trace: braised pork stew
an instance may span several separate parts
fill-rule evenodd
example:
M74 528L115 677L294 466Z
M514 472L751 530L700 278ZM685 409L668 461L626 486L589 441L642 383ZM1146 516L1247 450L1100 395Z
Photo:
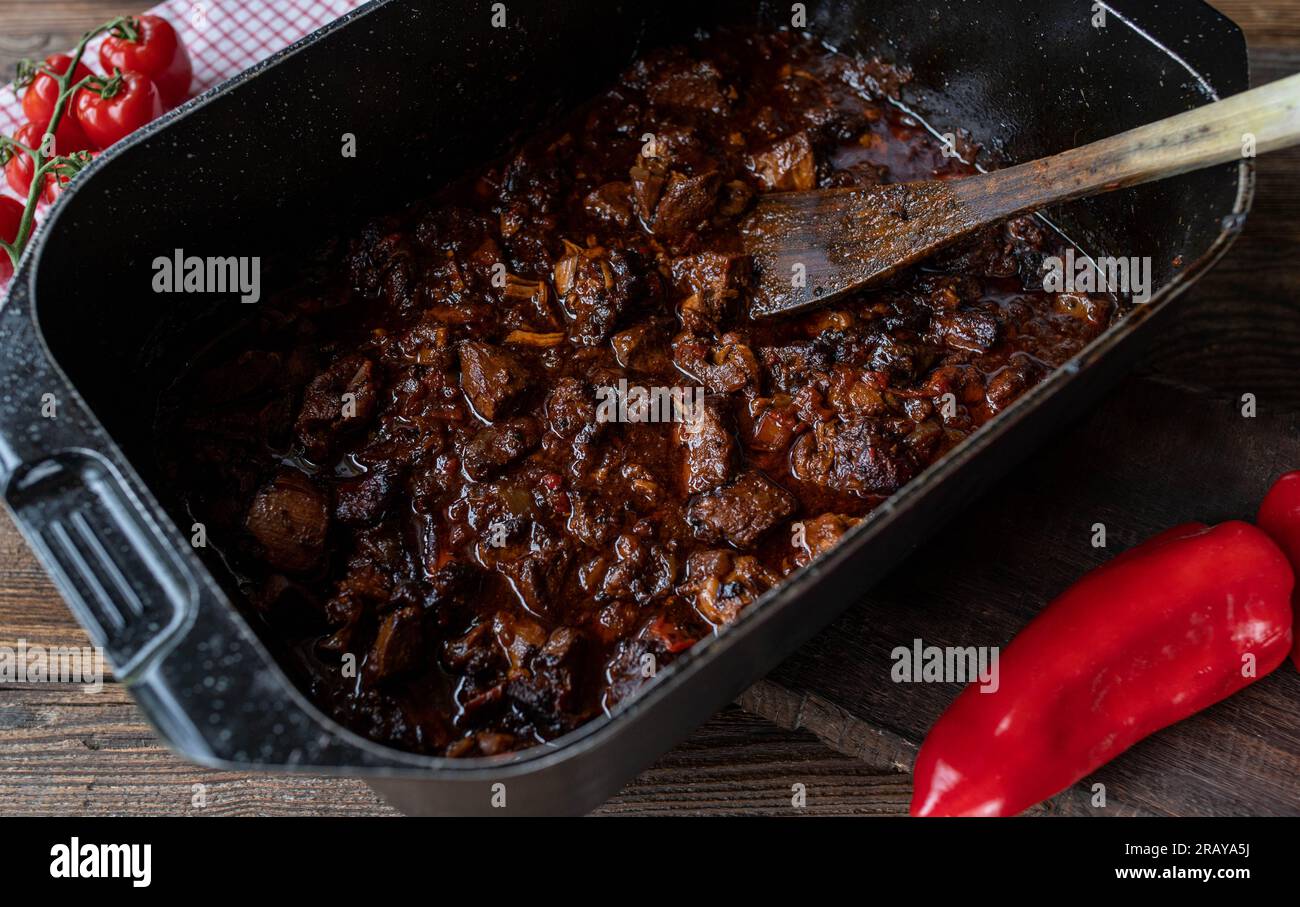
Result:
M1041 292L1043 256L1059 251L1056 238L1034 217L1010 221L879 290L829 309L759 323L744 314L753 266L739 251L737 223L757 193L967 175L973 168L891 102L907 72L834 52L792 33L729 32L649 54L587 105L434 196L323 244L294 285L258 307L250 325L198 354L160 409L157 444L164 473L189 516L206 525L213 565L237 578L250 612L312 697L342 724L383 743L434 755L495 755L552 739L619 705L700 638L721 630L767 590L833 546L859 519L1101 333L1122 310L1112 297ZM612 420L601 406L617 388L678 389L693 403L689 419L640 420L628 394Z

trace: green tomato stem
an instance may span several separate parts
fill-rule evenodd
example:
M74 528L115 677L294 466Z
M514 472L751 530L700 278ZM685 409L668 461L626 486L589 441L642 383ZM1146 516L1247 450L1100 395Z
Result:
M59 92L49 124L41 141L35 149L26 148L11 140L6 141L21 148L34 159L33 177L18 230L12 243L3 242L3 248L16 268L34 228L36 208L43 190L44 176L50 171L47 167L50 159L44 152L45 146L54 147L52 138L67 110L70 99L80 90L99 77L93 75L84 77L73 84L72 79L90 40L102 33L120 28L130 41L132 35L137 35L134 24L129 22L129 17L118 17L83 34L71 55L71 61L62 74L49 73L57 82Z

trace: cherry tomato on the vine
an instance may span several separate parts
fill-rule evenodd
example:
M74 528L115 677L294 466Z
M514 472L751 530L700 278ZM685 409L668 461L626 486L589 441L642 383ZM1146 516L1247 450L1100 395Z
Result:
M132 41L111 32L100 47L99 58L105 73L110 74L116 70L141 73L154 80L166 109L176 106L187 99L192 78L191 62L185 47L172 25L163 18L147 14L134 17L132 23L138 32L138 40Z
M78 92L74 100L76 116L86 134L98 148L106 148L163 114L162 101L156 86L148 76L135 72L123 72L108 80L108 98L89 88Z
M34 170L34 162L28 154L13 148L13 155L4 168L6 180L11 188L21 197L26 199L29 191ZM23 145L34 148L38 146L45 135L35 124L26 123L15 132L14 138ZM45 186L42 192L42 201L51 202L57 193L54 176L47 173ZM56 135L55 146L55 155L61 152Z
M0 239L12 244L16 238L24 211L24 206L12 198L5 196L0 196ZM7 253L0 249L0 282L8 280L13 273L13 265Z
M47 129L59 96L59 88L57 80L47 73L38 71L23 96L22 109L27 118L42 134ZM70 100L61 118L56 134L56 140L65 153L92 148L91 139L87 137L72 110L73 104ZM44 67L60 75L66 73L71 62L71 57L65 54L53 54L46 58ZM91 70L79 62L72 77L72 83L92 74Z
M70 182L72 178L61 170L55 173L46 174L46 186L42 196L44 201L52 203L60 194L63 186ZM92 159L100 153L96 151L85 151Z

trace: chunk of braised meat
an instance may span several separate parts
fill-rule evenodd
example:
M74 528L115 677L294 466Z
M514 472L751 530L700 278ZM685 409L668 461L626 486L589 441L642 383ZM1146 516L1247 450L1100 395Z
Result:
M444 369L412 365L392 372L389 386L390 401L382 413L383 429L390 434L400 427L410 427L419 433L418 439L408 445L408 454L436 442L446 424L464 421L471 413L456 368Z
M601 553L583 565L579 577L582 588L598 602L617 600L628 600L644 606L668 594L676 581L679 568L678 546L675 540L662 544L643 534L628 532L618 536L609 550Z
M451 560L433 569L424 569L423 574L425 594L423 601L424 609L434 611L444 626L453 608L463 608L473 604L473 597L480 592L484 583L485 571L478 565L465 560Z
M672 342L673 360L677 367L689 376L699 381L712 393L731 393L746 387L758 387L761 375L757 359L743 336L731 331L714 342L688 333L678 335Z
M448 671L464 678L456 695L459 708L458 723L483 724L506 703L506 683L512 678L528 676L527 665L546 640L547 634L543 626L527 614L504 610L499 610L476 623L462 636L444 643L441 662Z
M733 476L738 458L738 453L728 398L711 395L693 408L685 420L674 425L674 439L683 449L683 485L689 494L712 490L724 484Z
M668 171L662 161L652 160L647 161L643 158L629 170L631 195L635 211L642 222L648 226L654 223L656 208L668 178Z
M460 383L463 391L477 413L490 421L506 416L523 398L528 388L528 373L516 357L508 351L484 342L465 341L460 344Z
M816 187L816 158L807 132L802 131L781 139L750 157L747 164L766 191L783 191L810 190Z
M383 516L394 493L400 482L401 470L393 461L381 460L377 465L361 475L340 481L335 487L334 516L341 523L348 525L363 525L374 522Z
M791 449L791 472L796 478L839 492L865 497L891 494L918 471L906 446L890 440L875 427L869 418L858 422L846 424L833 419L817 423L812 431L799 435Z
M483 678L499 671L503 660L502 650L495 644L491 620L475 622L463 635L448 639L442 644L441 663L446 671L472 678Z
M583 476L588 472L599 441L609 424L597 418L596 390L586 382L576 378L565 378L558 381L546 398L543 411L550 432L543 439L545 451L556 453L570 460L569 473L574 476Z
M342 589L325 603L324 612L326 621L331 633L319 639L316 644L317 654L326 653L325 657L342 654L353 650L353 639L357 636L359 624L370 610L364 598L347 589Z
M844 533L860 522L859 518L833 513L828 513L809 520L802 521L801 530L796 536L796 553L794 559L796 565L803 566L818 558L836 545Z
M547 396L544 409L550 430L565 438L572 438L583 426L596 422L596 397L593 389L580 379L571 377L565 377L558 380Z
M362 229L360 237L350 244L348 263L353 284L368 296L382 296L392 307L400 309L408 307L415 300L417 268L408 236L400 231L398 222L391 218L383 218L369 223Z
M804 341L776 346L763 347L758 350L770 387L790 394L810 382L816 373L830 371L831 358L822 346L812 341Z
M672 601L682 603L647 619L642 608L617 601L602 609L600 627L612 644L612 651L604 665L604 685L600 702L607 710L615 708L657 675L659 668L690 647L708 632L708 623L700 618L679 588Z
M547 618L563 603L557 599L572 561L572 542L548 526L528 486L530 476L524 475L507 480L501 479L467 489L465 500L467 521L477 539L474 549L478 560L486 567L504 576L522 605L535 616Z
M841 416L849 421L855 421L860 417L886 417L892 415L901 405L899 398L887 385L883 387L874 373L838 364L832 367L828 381L825 386L825 401Z
M247 514L245 525L260 545L265 561L278 569L290 572L306 572L317 566L323 553L329 526L329 507L326 495L301 473L285 470L280 473L257 493Z
M566 524L566 529L583 544L595 549L606 549L618 535L621 524L620 512L601 497L594 494L576 492L569 495L571 507L570 514Z
M519 346L543 349L555 346L562 341L561 322L551 302L549 286L545 280L529 280L510 273L505 275L501 295L499 313L502 324L514 329L507 334L505 342Z
M553 276L556 289L563 300L571 318L568 334L581 346L601 345L613 330L630 301L635 283L632 261L626 253L597 246L582 248L566 242L566 253L555 265Z
M618 364L625 369L655 373L662 373L672 369L672 359L666 348L669 334L667 328L670 323L663 319L658 319L635 324L611 337L610 344Z
M679 239L686 232L700 228L712 215L717 205L722 181L720 173L716 169L688 176L676 171L671 172L664 183L656 204L652 227L654 234L669 240Z
M604 184L591 192L584 198L584 208L590 215L625 229L631 222L633 212L632 189L630 182L615 181Z
M583 710L582 691L587 680L590 644L586 634L574 627L562 626L552 631L531 662L531 677L510 680L505 692L552 734L573 728L589 715Z
M697 537L708 542L726 541L738 548L750 547L769 530L796 511L795 497L758 470L749 470L729 484L710 492L693 496L687 506L687 519Z
M708 111L714 113L724 113L727 106L727 94L722 85L722 74L712 62L689 60L672 63L658 78L650 81L647 87L647 98L653 106L664 108L677 107Z
M747 209L755 194L754 189L747 183L741 180L731 180L723 185L720 190L718 206L716 211L717 217L723 221L738 216Z
M548 637L547 628L528 614L499 611L493 617L491 626L493 639L496 647L505 654L506 663L503 671L506 677L524 676L532 659L545 643Z
M541 426L530 415L506 419L480 429L466 444L462 452L462 464L466 474L476 481L483 481L529 453L537 447L541 439Z
M999 322L993 315L980 311L956 311L936 314L933 324L933 330L937 339L950 347L969 352L985 352L991 349L999 340L1001 329Z
M1030 387L1037 383L1047 371L1045 367L1027 356L1018 355L1011 357L1009 362L990 377L986 386L985 397L992 412L1000 412L1013 402Z
M531 741L513 734L487 730L480 730L453 742L447 747L445 755L451 758L463 758L477 755L482 756L491 756L513 751L530 745Z
M454 370L457 356L455 347L451 342L451 328L427 309L405 330L387 332L372 338L373 347L378 353L378 361L383 365L405 366L414 362L418 365L443 370Z
M671 264L672 277L679 290L690 294L680 303L680 315L683 327L688 332L702 334L715 332L732 309L734 301L748 284L750 276L750 259L748 255L713 252L703 252L693 255L674 259Z
M453 738L448 719L445 715L416 707L409 699L368 686L354 691L349 688L331 689L322 686L313 689L319 695L323 695L328 708L337 720L357 733L390 746L413 751L439 751L450 743Z
M1043 236L1038 220L1031 216L980 230L975 235L936 257L933 266L946 272L991 277L1014 277L1018 275L1028 278L1035 274L1042 256L1034 251L1042 244Z
M374 413L377 397L373 365L365 356L349 355L337 360L310 382L305 391L302 406L295 424L295 430L308 455L317 461L327 458L342 438L365 427Z
M786 393L769 398L754 398L747 410L744 431L744 442L747 447L762 453L773 454L785 451L798 433L806 427L793 398Z
M735 620L741 610L778 582L779 578L766 568L754 556L738 554L722 549L695 552L688 558L685 581L677 590L695 609L706 620L715 627L724 625Z
M1107 299L1079 293L1069 293L1063 292L1056 295L1053 301L1053 309L1060 313L1087 323L1094 329L1099 330L1107 324L1114 311L1114 303Z
M405 606L387 615L380 624L375 640L366 659L365 670L368 676L375 680L385 680L411 670L418 666L423 645L422 619L421 612L415 606Z

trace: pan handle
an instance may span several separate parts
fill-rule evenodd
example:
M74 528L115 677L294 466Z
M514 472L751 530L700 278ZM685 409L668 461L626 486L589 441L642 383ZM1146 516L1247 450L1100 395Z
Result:
M28 540L94 643L103 648L120 680L129 681L157 653L176 641L196 609L197 591L165 539L146 520L124 477L101 455L88 450L63 450L20 469L9 483L5 496Z

